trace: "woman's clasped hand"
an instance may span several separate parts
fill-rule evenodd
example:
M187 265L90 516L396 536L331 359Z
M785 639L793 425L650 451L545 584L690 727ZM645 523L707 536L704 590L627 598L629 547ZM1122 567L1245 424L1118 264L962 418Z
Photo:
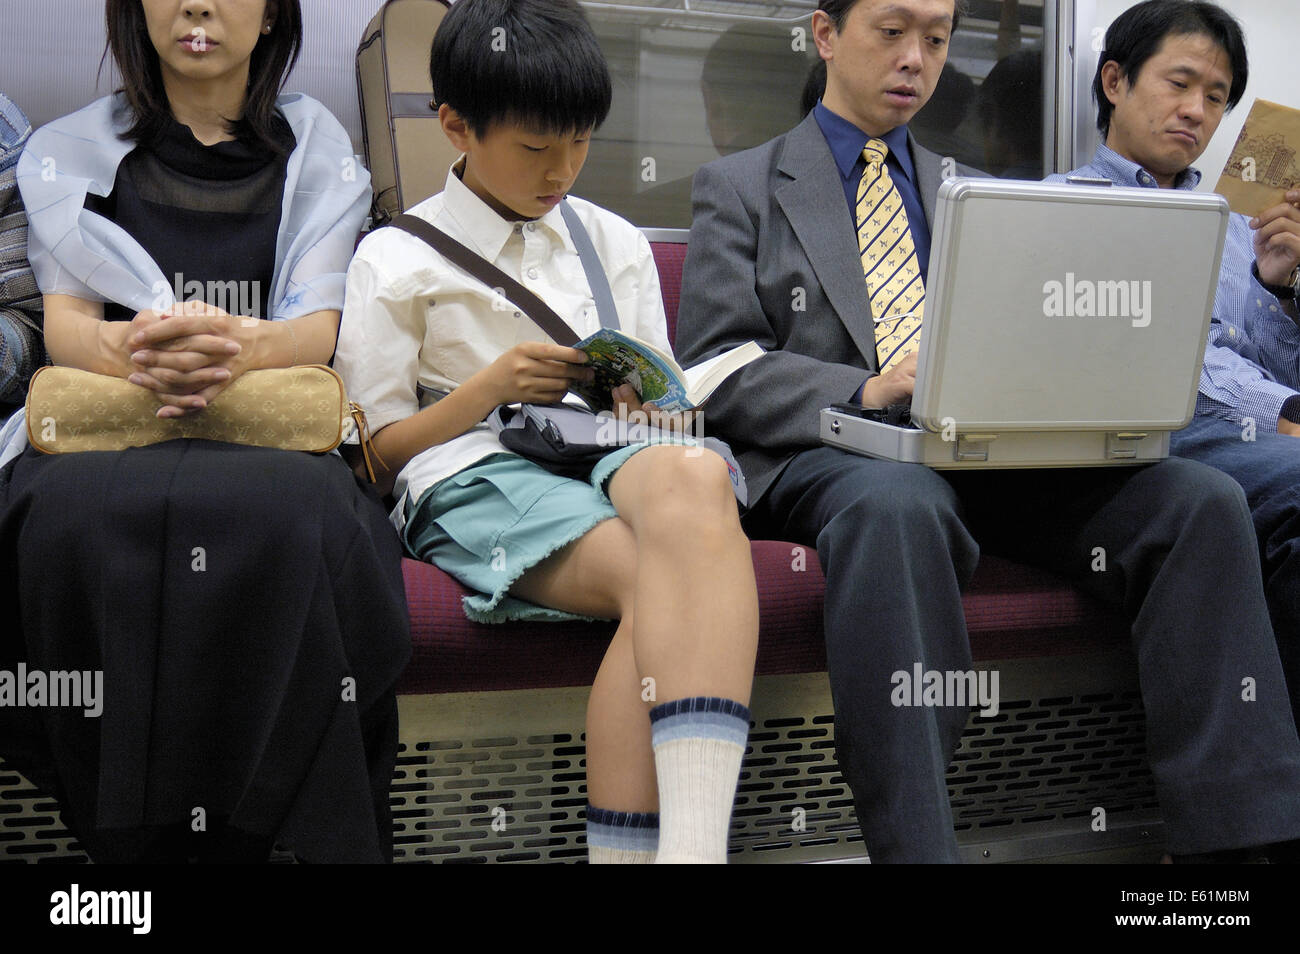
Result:
M252 334L260 324L259 319L232 315L217 307L196 300L176 304L164 311L140 311L128 325L123 344L123 353L134 369L128 377L129 382L154 391L160 403L158 418L174 418L202 410L250 366Z

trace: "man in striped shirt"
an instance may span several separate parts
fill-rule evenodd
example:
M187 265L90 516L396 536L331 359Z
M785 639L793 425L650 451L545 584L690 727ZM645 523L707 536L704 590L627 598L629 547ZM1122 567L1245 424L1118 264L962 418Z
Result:
M1300 312L1300 183L1276 205L1251 218L1233 213L1228 227L1195 414L1188 428L1173 435L1172 452L1219 468L1237 479L1247 495L1259 541L1266 593L1295 714L1300 721L1300 439ZM1069 174L1105 178L1126 187L1196 189L1202 174L1190 165L1202 154L1225 112L1240 101L1247 82L1246 52L1240 27L1229 13L1210 3L1179 0L1149 0L1123 13L1109 28L1093 86L1103 143L1090 163Z
M36 369L45 362L42 331L42 299L27 259L27 220L15 179L15 167L32 129L20 110L0 93L0 414L24 401L28 381Z

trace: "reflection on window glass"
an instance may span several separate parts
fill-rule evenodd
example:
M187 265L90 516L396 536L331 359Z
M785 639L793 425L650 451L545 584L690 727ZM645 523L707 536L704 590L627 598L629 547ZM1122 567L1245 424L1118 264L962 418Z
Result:
M968 13L952 36L947 62L931 100L910 123L913 134L924 147L962 163L1004 178L1042 179L1049 171L1043 157L1044 89L1052 87L1045 83L1043 55L1043 0L971 0Z
M1001 58L981 83L978 109L983 135L983 162L978 165L993 175L1006 178L1038 179L1047 174L1043 160L1043 55L1041 49L1024 49Z
M689 225L692 176L700 166L723 155L763 143L795 126L818 99L825 80L809 29L816 0L604 0L584 4L610 64L615 96L611 115L596 137L577 192L644 227L685 228ZM1043 0L975 0L952 40L947 64L929 104L913 119L912 132L923 146L957 161L1005 177L1040 178L1046 173L1043 157Z
M653 227L689 227L691 181L697 168L721 155L758 145L791 128L801 119L799 94L816 51L807 28L816 0L788 0L784 2L716 2L692 0L689 11L683 9L683 0L617 0L584 4L609 62L614 84L614 103L609 119L597 134L579 188L579 193L622 214L638 225Z

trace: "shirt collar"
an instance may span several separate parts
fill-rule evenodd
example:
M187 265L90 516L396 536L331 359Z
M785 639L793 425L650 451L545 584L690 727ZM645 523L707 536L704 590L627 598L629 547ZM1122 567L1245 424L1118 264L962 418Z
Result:
M1103 143L1098 146L1091 165L1118 185L1134 187L1159 188L1157 181L1153 175L1141 166L1122 156ZM1174 188L1181 190L1195 190L1202 179L1202 173L1193 167L1188 167L1175 177Z
M464 154L449 168L444 191L444 210L453 217L480 254L489 261L496 261L517 225L527 223L507 221L464 184L457 172L462 169L465 159ZM563 247L576 252L558 205L535 221L540 227L548 229Z
M843 179L849 179L868 141L873 138L850 122L832 111L819 101L814 110L815 118L826 139ZM915 175L907 137L907 126L897 127L880 137L889 147L889 155L895 159L899 168L910 182L915 183Z

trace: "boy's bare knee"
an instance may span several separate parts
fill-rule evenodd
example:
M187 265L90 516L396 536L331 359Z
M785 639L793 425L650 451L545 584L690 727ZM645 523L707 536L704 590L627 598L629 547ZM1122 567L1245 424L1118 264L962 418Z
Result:
M708 532L723 534L740 532L735 499L727 464L719 455L706 449L674 445L647 449L642 454L656 453L656 458L646 472L644 507L646 528L652 531L684 531L695 535Z
M662 445L642 450L640 455L651 455L651 465L647 470L648 486L667 495L680 495L697 501L703 506L717 505L721 500L733 500L729 474L725 461L713 451L698 446Z

